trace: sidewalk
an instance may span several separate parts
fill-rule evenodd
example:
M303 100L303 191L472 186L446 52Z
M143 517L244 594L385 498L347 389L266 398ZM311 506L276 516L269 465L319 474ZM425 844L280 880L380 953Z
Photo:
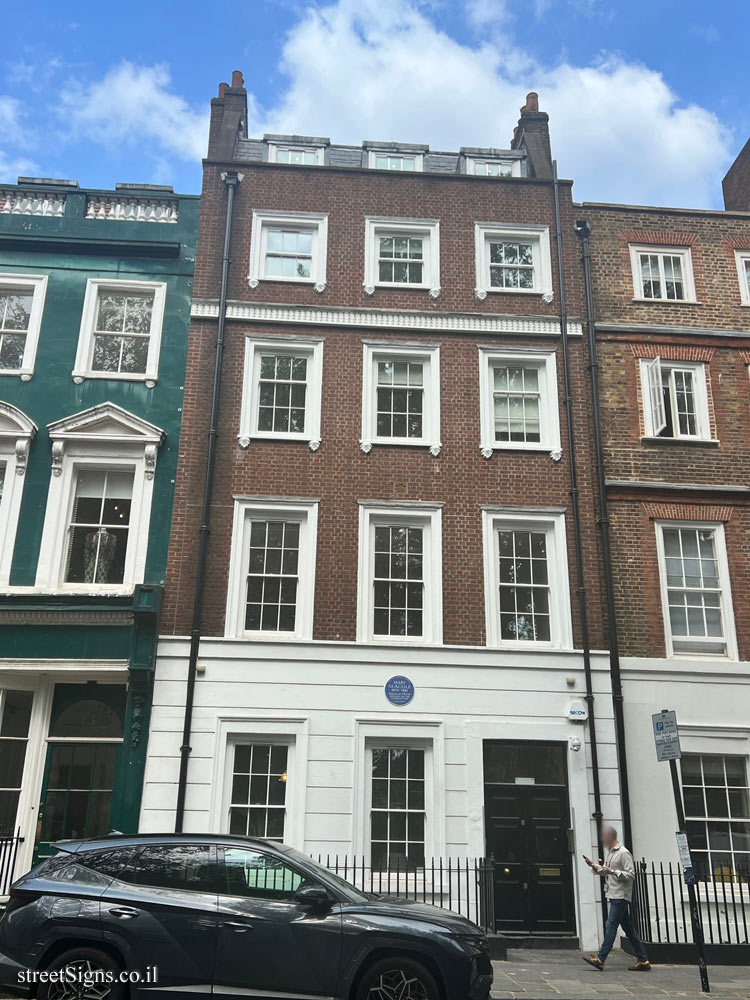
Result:
M493 962L495 976L491 996L508 1000L550 1000L553 996L565 1000L583 1000L604 997L652 1000L662 997L682 997L692 999L708 996L701 992L699 973L695 965L655 965L649 973L629 972L628 967L634 960L622 951L613 950L607 962L606 972L601 973L582 961L582 953L577 951L516 949L508 951L508 962ZM746 1000L750 997L750 966L711 966L708 970L712 996Z

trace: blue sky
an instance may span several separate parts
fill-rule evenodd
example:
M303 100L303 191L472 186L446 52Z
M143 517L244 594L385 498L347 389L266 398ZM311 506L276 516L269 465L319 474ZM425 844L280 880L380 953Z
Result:
M132 1L125 7L82 1L68 6L30 0L19 17L5 17L0 76L0 181L14 181L18 173L74 178L84 186L111 187L117 180L169 183L184 192L198 192L209 99L233 69L242 69L249 93L251 132L292 131L359 143L363 138L429 142L433 148L456 148L461 145L507 145L526 91L539 90L541 107L550 112L553 149L563 176L574 177L576 199L720 208L722 175L750 134L746 71L750 3L707 4L691 0L525 0L328 0L249 0L229 5Z

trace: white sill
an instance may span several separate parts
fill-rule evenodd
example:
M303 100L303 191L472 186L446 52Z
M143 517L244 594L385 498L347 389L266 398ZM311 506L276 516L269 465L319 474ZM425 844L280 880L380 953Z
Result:
M247 434L242 434L238 435L238 439L248 438L251 440L276 440L295 441L304 443L308 443L313 439L310 435L287 432L260 432L254 431Z
M369 440L372 445L407 447L424 448L429 448L434 446L438 446L440 442L429 441L424 439L396 438L367 438L363 436L363 440Z
M571 645L564 645L549 641L517 640L501 640L496 643L487 642L485 648L507 651L518 649L527 651L536 650L550 650L568 652L573 652L575 648Z
M680 659L730 662L739 662L736 656L732 656L727 652L721 653L717 652L715 653L683 650L679 651L670 650L668 653L668 658L679 660Z
M634 297L632 301L635 303L646 304L679 305L701 305L702 303L696 299L691 300L685 299L672 299L654 298Z
M225 638L253 641L253 640L277 642L307 642L312 641L312 635L302 635L291 632L274 632L258 630L254 631L246 631L242 630L235 633L229 632L225 633Z
M544 453L548 453L561 447L560 442L551 443L529 442L493 442L487 443L482 443L481 448L490 448L494 451L530 451Z
M0 369L0 376L14 376L24 378L26 381L32 377L34 370L31 368L23 368L5 369Z
M720 445L720 439L696 437L671 437L648 435L642 435L640 440L644 442L669 444L674 445L680 445L684 444L691 445Z
M38 596L78 596L100 597L115 596L131 596L134 592L135 584L111 585L96 585L62 584L58 586L50 585L41 585L23 586L17 585L2 587L3 594Z
M357 643L367 643L380 646L443 646L442 640L428 639L422 636L384 636L371 634L357 639Z
M157 375L148 373L130 373L116 372L94 371L78 371L74 370L71 374L73 379L95 380L111 380L155 383L157 380Z
M247 281L270 282L276 282L298 284L309 284L313 285L319 282L321 279L310 277L311 278L297 277L271 276L254 275L250 274Z

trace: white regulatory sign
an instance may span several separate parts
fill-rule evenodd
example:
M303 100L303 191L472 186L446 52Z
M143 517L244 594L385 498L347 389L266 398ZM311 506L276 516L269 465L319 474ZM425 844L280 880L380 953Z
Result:
M676 715L676 711L664 711L652 715L655 742L658 761L667 761L681 758L681 753Z

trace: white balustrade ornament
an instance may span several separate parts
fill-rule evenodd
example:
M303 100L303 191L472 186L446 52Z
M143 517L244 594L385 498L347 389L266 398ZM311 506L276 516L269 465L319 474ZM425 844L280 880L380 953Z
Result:
M61 194L0 189L0 213L5 214L63 217L65 209L65 195Z
M112 197L90 196L87 201L85 218L115 221L131 221L165 223L177 223L179 214L177 200L131 197Z

